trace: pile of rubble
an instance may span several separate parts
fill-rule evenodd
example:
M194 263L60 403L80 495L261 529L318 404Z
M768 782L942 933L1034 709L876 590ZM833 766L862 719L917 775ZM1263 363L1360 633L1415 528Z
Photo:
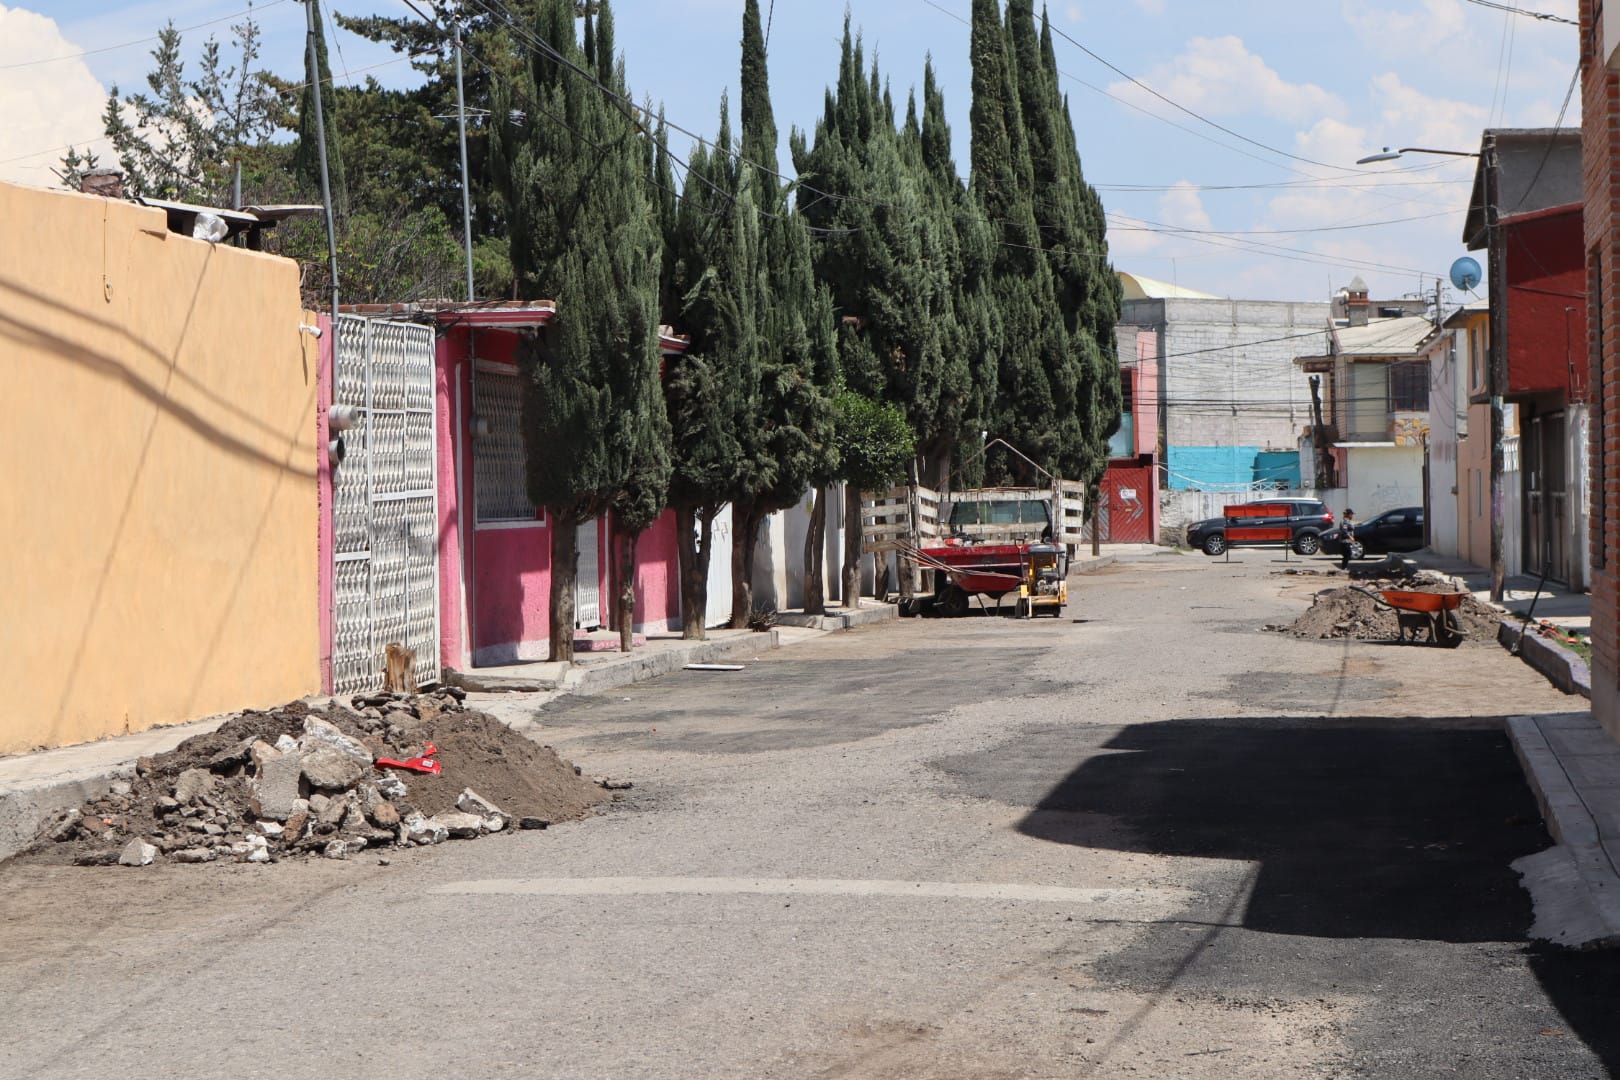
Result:
M1369 591L1349 587L1326 590L1317 593L1310 608L1290 625L1271 625L1266 628L1313 640L1343 639L1377 641L1398 639L1402 633L1395 611L1380 604ZM1496 645L1500 612L1468 594L1462 600L1455 614L1467 643ZM1425 571L1402 582L1401 588L1412 591L1449 593L1456 590L1451 579Z
M368 849L420 845L522 829L545 828L554 821L577 817L627 783L583 779L577 768L486 714L465 708L463 691L449 688L425 695L371 694L352 698L352 710L335 704L319 710L299 701L277 709L234 716L213 732L190 738L168 753L138 761L134 780L115 782L108 794L49 818L24 858L91 865L229 861L261 863L297 856L343 858Z

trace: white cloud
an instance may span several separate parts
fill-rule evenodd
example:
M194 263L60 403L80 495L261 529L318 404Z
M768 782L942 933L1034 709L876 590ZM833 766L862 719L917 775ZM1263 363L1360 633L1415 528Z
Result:
M1381 51L1418 52L1433 52L1437 42L1454 40L1465 31L1466 22L1462 0L1424 0L1419 4L1396 9L1371 8L1356 0L1343 0L1344 16L1365 43Z
M82 50L63 36L53 19L30 11L0 5L0 101L6 102L6 122L0 126L0 180L54 187L58 182L49 169L58 163L68 145L89 146L107 156L107 142L100 137L106 91L80 57L36 65L28 62L74 54Z
M1235 114L1257 112L1292 122L1304 122L1325 115L1339 115L1345 108L1339 97L1312 83L1289 83L1259 55L1251 52L1240 37L1226 36L1218 38L1193 38L1180 56L1141 75L1143 81L1156 91L1190 109L1207 114ZM1110 91L1148 107L1159 103L1130 81L1111 84Z
M1186 180L1180 180L1162 196L1160 202L1160 220L1167 225L1188 229L1205 230L1212 228L1212 222L1204 207L1198 187Z

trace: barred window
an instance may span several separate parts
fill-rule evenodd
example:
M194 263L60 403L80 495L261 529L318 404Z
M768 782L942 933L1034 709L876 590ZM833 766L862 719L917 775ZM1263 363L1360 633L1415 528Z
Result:
M1394 411L1426 411L1429 407L1430 377L1430 364L1426 360L1392 364L1389 370L1389 393L1390 409Z
M526 484L526 461L521 430L521 385L516 374L498 373L481 368L474 373L474 403L475 429L473 445L475 498L478 522L531 521L536 520L536 509L529 499Z

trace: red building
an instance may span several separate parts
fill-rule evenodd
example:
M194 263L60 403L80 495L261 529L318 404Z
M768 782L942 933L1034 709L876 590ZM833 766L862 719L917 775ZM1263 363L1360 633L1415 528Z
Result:
M1620 652L1617 648L1617 624L1620 620L1620 593L1615 572L1620 555L1620 477L1611 466L1620 459L1620 413L1612 405L1620 391L1620 345L1615 338L1620 319L1620 159L1620 25L1620 5L1611 1L1605 14L1603 0L1582 0L1580 7L1580 58L1582 78L1583 197L1584 207L1583 235L1589 312L1587 330L1590 382L1590 543L1593 650L1591 680L1593 713L1610 735L1620 740Z
M1528 574L1547 570L1550 579L1580 590L1589 581L1587 491L1589 365L1582 340L1586 317L1585 264L1581 201L1581 133L1575 129L1487 130L1463 239L1473 249L1487 248L1501 278L1502 301L1493 307L1492 340L1500 343L1503 368L1498 377L1504 401L1517 406L1519 422L1522 564ZM1494 192L1485 175L1493 145L1498 171L1494 190L1498 227L1493 238L1486 199Z
M1160 508L1158 500L1157 453L1158 387L1155 334L1150 330L1137 330L1133 338L1120 334L1122 401L1121 428L1110 441L1110 459L1101 481L1098 516L1102 543L1158 543ZM1124 349L1134 346L1127 359Z

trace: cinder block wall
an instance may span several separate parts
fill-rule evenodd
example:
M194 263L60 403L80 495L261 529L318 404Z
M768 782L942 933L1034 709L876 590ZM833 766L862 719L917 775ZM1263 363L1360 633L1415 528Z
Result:
M1620 394L1620 274L1617 270L1616 230L1620 230L1620 78L1606 69L1605 58L1595 51L1601 47L1602 31L1595 28L1595 0L1582 0L1580 12L1583 109L1583 151L1584 241L1587 252L1591 379L1590 442L1590 538L1593 658L1591 666L1593 711L1610 735L1620 740L1620 696L1616 685L1617 661L1616 625L1620 612L1615 560L1620 557L1620 415L1613 406Z
M0 667L7 690L0 704L0 754L81 742L240 708L283 701L318 690L316 391L318 339L302 333L297 268L288 260L168 233L163 212L120 201L0 183L0 497L5 512L6 556L0 563Z

